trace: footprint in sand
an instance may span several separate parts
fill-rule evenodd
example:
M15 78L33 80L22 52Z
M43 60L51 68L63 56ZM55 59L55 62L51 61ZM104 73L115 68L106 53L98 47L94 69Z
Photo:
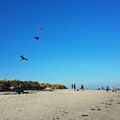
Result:
M110 99L109 101L111 102L115 100Z
M64 111L63 111L66 115L68 112Z
M63 116L69 112L63 111L59 111L62 116ZM58 115L56 119L59 117Z
M56 118L56 119L60 119L58 115Z
M105 105L113 105L110 103L105 103Z
M83 114L80 116L84 117L88 117L88 115L87 114Z
M96 108L99 108L99 106L96 106Z
M100 111L101 109L100 108L94 109L96 108L91 108L91 110L96 110Z
M120 104L120 102L119 102L116 104Z
M60 119L58 116L57 117L52 119L53 120Z
M91 108L91 110L101 110L99 106L94 107L96 108Z
M91 110L95 110L97 109L91 108Z
M107 106L105 106L105 108L110 108Z

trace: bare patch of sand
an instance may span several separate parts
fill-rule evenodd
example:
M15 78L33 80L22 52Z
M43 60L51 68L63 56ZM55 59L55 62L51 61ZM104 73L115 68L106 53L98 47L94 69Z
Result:
M14 95L0 95L0 120L59 120L57 119L64 120L113 120L120 120L120 116L119 112L120 108L120 94L119 92L115 93L110 92L106 94L106 91L88 90L83 91L63 90L57 90L52 92L46 91L41 91L33 92L32 94Z

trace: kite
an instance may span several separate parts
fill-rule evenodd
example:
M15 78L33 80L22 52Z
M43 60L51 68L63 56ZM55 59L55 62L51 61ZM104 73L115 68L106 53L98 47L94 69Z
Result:
M28 60L28 58L24 58L22 54L20 57L21 57L21 60Z
M37 40L39 40L39 37L33 37Z
M40 27L40 30L43 30L44 28L45 27Z

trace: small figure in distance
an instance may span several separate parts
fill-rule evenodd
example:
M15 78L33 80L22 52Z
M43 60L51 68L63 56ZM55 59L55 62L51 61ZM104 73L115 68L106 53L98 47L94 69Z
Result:
M74 83L74 87L73 85L75 92L76 90L76 85Z
M24 92L24 90L21 85L20 85L16 86L16 87L15 91L19 94L23 94Z
M73 83L71 86L72 90L73 88Z
M103 85L101 89L102 90L104 90Z
M82 83L81 86L82 92L84 89L84 87Z
M28 60L28 58L24 58L22 54L20 57L21 57L21 60Z
M108 93L109 89L109 86L107 85L106 90Z
M117 89L115 88L113 88L113 90L115 93Z
M111 85L111 91L114 92L114 89Z

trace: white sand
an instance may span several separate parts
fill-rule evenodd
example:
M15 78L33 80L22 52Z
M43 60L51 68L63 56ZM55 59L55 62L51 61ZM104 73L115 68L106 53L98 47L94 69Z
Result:
M96 91L88 90L81 92L83 91L64 90L55 90L57 91L48 92L50 91L35 92L34 94L14 95L0 95L0 120L59 120L57 119L64 120L120 120L120 92L114 93L111 92L107 93L104 91ZM87 116L82 116L82 114L85 115L89 115Z

